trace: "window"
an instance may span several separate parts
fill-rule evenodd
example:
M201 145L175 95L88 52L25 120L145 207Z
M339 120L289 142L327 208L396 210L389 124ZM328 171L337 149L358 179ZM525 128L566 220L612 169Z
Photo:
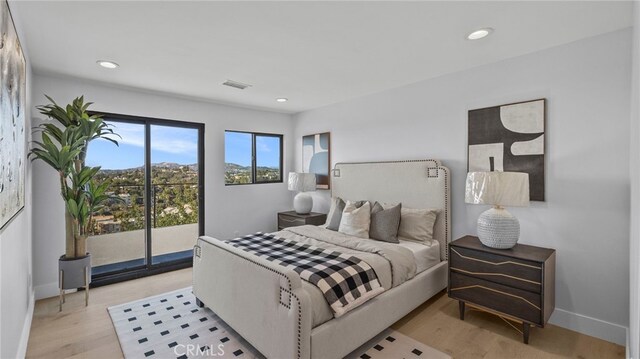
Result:
M282 135L233 131L225 131L225 185L249 184L282 182L282 165L283 161L282 156Z

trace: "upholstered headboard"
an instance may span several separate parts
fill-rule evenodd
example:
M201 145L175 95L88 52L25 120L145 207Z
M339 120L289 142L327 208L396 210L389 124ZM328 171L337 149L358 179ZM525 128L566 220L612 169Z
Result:
M436 160L409 160L405 161L395 161L348 163L337 163L332 171L331 180L332 196L355 200L366 200L393 203L402 203L403 207L418 208L440 209L434 228L434 239L439 240L442 260L447 260L447 249L451 239L450 179L449 170Z

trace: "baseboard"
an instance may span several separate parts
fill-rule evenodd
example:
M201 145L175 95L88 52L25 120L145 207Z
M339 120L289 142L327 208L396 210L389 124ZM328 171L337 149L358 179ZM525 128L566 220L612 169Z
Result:
M46 298L58 296L59 294L59 290L57 281L52 283L44 284L43 285L39 285L34 288L35 292L35 300L38 300Z
M627 328L623 326L583 315L556 308L549 321L552 324L572 330L577 332L595 337L621 345L625 346L627 342Z
M25 358L26 356L27 349L30 332L31 325L34 311L35 303L35 292L31 290L29 301L28 308L21 335L20 342L18 347L17 358Z
M626 342L625 349L626 347L625 354L625 358L632 359L633 359L630 354L630 332L628 328L627 327L626 334Z

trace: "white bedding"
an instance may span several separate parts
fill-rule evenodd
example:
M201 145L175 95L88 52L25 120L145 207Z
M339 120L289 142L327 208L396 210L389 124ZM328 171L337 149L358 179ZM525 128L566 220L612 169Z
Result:
M401 236L399 239L399 245L408 249L413 253L416 262L417 270L416 268L417 273L423 272L424 270L428 269L441 262L440 255L440 245L438 241L434 240L430 241L430 244L424 244L409 240L403 240Z
M387 290L397 286L413 278L417 273L439 262L439 248L435 240L436 246L428 246L418 243L400 245L368 239L354 237L320 227L312 226L303 226L299 227L293 227L274 233L277 237L297 241L322 248L329 249L355 256L368 263L375 271L382 287ZM322 293L318 288L304 280L301 285L310 296L312 307L312 327L315 327L329 320L333 319L334 315ZM437 258L437 262L432 259L433 255Z

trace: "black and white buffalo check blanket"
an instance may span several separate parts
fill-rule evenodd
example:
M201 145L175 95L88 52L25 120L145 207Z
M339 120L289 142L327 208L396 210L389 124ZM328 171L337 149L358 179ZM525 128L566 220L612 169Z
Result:
M336 318L384 291L375 272L369 264L358 258L330 250L320 248L290 240L278 238L271 234L258 233L240 238L224 241L243 250L293 270L299 274L302 279L314 285L320 289L333 311Z

